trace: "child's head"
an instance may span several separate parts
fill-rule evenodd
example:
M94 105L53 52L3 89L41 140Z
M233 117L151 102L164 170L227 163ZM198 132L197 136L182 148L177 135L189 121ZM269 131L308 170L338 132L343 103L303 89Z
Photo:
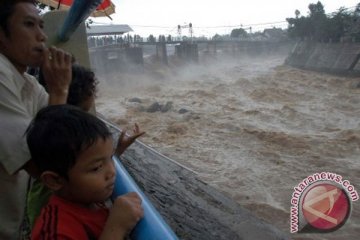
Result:
M69 104L77 106L81 108L85 111L89 111L94 103L94 99L96 95L96 87L98 83L96 79L93 71L77 64L73 64L72 69L72 79L71 84L69 88L69 92L67 102Z
M97 87L98 82L93 71L75 63L73 63L72 68L72 80L69 88L69 92L67 100L67 103L79 107L85 111L89 111L94 103L94 99L96 95ZM39 81L46 89L46 83L43 76L40 71L39 77Z
M63 197L76 202L87 204L104 200L111 195L115 177L115 171L112 158L113 150L113 145L112 136L106 125L98 118L76 107L68 105L57 105L53 106L49 106L39 111L31 123L27 131L27 141L32 159L41 172L41 178L48 187L56 192Z

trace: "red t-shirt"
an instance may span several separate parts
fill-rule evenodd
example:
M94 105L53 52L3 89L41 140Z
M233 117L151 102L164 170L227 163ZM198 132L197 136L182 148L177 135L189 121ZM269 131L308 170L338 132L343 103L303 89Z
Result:
M89 209L77 204L73 203L54 195L52 195L47 205L42 210L40 215L36 220L32 233L31 240L50 240L55 239L62 240L77 240L98 239L104 227L106 221L110 211L104 205L96 209Z

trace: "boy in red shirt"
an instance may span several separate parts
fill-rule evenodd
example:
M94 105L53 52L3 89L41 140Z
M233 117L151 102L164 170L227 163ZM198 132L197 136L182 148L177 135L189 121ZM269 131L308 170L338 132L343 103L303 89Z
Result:
M104 123L96 117L70 105L58 105L47 107L39 111L27 130L27 140L32 159L40 170L40 177L44 184L54 192L46 206L42 209L41 214L37 219L32 234L32 239L124 239L129 232L133 228L143 215L140 197L135 193L130 193L116 198L111 209L105 207L105 202L111 195L114 187L115 175L115 170L112 158L114 151L112 135Z

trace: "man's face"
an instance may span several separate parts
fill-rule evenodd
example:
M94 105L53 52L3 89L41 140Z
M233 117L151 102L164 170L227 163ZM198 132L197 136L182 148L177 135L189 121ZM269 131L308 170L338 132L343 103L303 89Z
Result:
M6 56L14 65L21 74L26 70L27 66L40 66L43 60L43 52L45 48L45 41L47 37L43 31L43 22L38 13L38 11L32 3L21 2L15 5L15 10L8 20L9 35L7 36L1 28L0 31L0 52Z

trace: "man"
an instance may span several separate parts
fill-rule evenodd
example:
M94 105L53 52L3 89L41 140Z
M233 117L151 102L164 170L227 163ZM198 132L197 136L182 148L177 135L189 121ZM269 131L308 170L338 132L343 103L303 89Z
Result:
M20 239L21 226L24 216L25 205L29 179L29 174L36 176L37 172L31 160L24 136L26 128L39 109L49 104L61 104L66 103L68 89L71 79L71 55L55 47L45 48L46 35L43 31L43 22L33 0L0 0L0 127L1 131L0 144L0 239ZM26 73L27 67L41 67L49 90L48 95L35 79Z

